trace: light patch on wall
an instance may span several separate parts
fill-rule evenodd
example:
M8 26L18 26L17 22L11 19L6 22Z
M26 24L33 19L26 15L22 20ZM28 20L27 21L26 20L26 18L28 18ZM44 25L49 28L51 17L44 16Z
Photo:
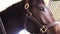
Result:
M46 6L48 6L50 0L44 0Z
M49 7L52 13L54 18L55 18L55 20L60 22L60 1L52 1L50 6Z
M20 0L0 0L0 12L4 10L8 7L15 3L22 1Z
M22 29L24 30L22 30L17 34L30 34L26 29Z

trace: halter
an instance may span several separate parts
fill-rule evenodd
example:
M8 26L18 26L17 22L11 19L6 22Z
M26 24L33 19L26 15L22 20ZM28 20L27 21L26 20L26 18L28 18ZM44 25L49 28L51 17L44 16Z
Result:
M43 25L40 23L39 22L32 14L29 10L29 6L30 8L28 1L29 0L26 0L26 3L24 7L27 13L26 15L28 19L29 17L33 22L34 20L37 25L38 23L38 26L42 26L40 29L41 32L43 33L47 32L48 28L49 28L55 25L59 24L59 22L57 21L52 22L54 23L50 23L46 25ZM24 27L26 28L26 21L27 21L26 19Z

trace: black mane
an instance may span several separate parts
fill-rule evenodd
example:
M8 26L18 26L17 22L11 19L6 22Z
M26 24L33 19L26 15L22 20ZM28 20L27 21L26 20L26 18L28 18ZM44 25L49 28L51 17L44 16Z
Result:
M0 17L1 17L4 25L7 32L7 34L16 34L17 31L24 29L24 20L23 20L25 17L24 5L24 1L22 1L20 2L15 4L9 7L5 10L0 13ZM21 27L21 28L20 29L20 27Z

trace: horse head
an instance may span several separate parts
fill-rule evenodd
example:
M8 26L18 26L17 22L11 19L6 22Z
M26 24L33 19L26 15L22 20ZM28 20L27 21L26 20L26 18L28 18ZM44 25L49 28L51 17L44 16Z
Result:
M41 33L44 33L47 32L48 29L49 29L50 25L48 26L48 24L50 24L55 21L52 14L50 11L46 6L43 0L25 0L26 3L24 7L25 9L27 14L26 15L28 19L27 20L30 20L30 22L29 23L27 23L27 21L26 20L25 27L29 32L33 32L33 33L40 33L41 34ZM48 27L46 28L46 26L45 25L47 25ZM31 21L33 22L31 23ZM41 27L42 27L42 30ZM27 24L27 25L26 25ZM29 25L28 24L29 24ZM44 30L45 29L45 30ZM43 31L44 30L44 31Z

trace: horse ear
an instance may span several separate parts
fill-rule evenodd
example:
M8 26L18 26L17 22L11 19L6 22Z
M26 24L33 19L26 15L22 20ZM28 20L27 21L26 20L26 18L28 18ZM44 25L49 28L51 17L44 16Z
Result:
M48 6L50 2L51 1L53 0L44 0L45 5Z

